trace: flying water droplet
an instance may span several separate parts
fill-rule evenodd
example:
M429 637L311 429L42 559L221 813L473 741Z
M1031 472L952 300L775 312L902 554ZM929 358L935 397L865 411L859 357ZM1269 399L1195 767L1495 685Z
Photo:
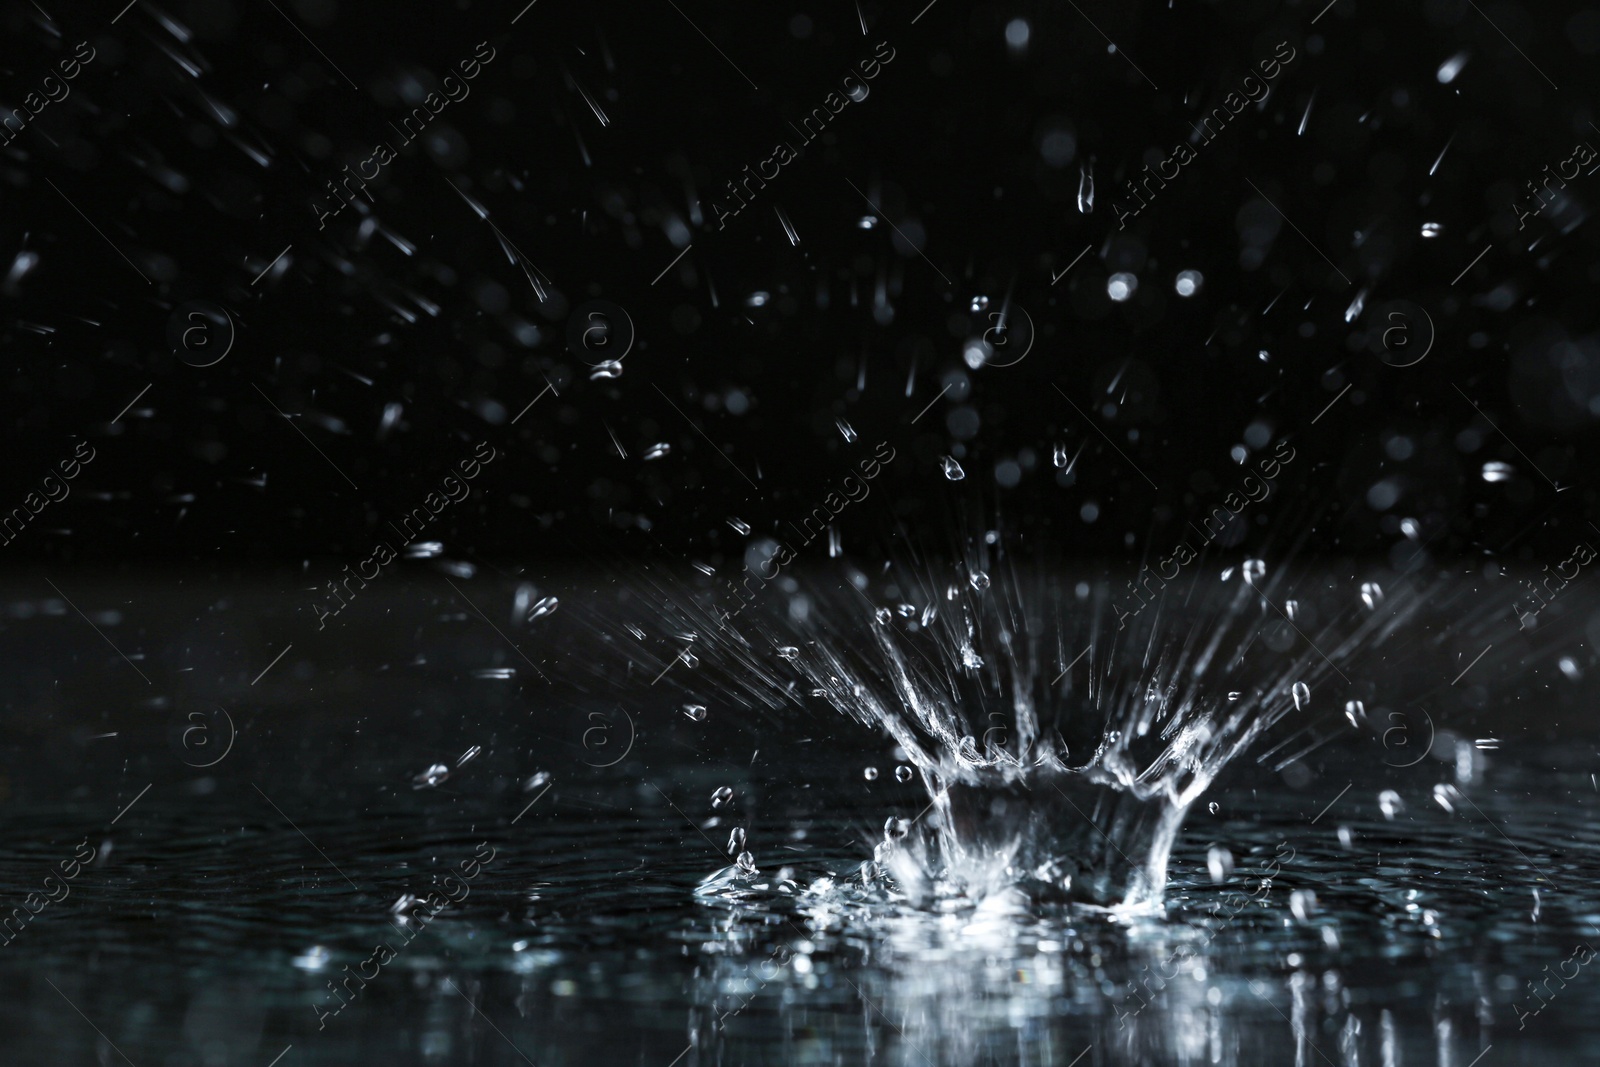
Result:
M1422 222L1420 233L1423 238L1433 238L1439 236L1443 231L1443 225L1437 222Z
M1361 599L1368 609L1375 609L1383 601L1384 593L1380 585L1372 582L1362 583L1360 590Z
M904 839L909 833L911 825L910 821L902 818L889 817L884 824L884 835L886 840L893 841Z
M1175 290L1180 297L1189 297L1198 292L1203 283L1203 276L1200 271L1190 270L1184 270L1177 275L1175 283Z
M972 297L969 306L970 310L972 314L979 314L987 310L990 304L990 298L986 295L980 294Z
M1392 821L1397 813L1403 810L1404 805L1398 793L1393 790L1384 790L1379 795L1378 799L1380 810L1386 819Z
M1299 605L1297 600L1291 599L1285 602L1284 608L1285 614L1291 623L1295 620L1298 614Z
M730 833L726 850L729 855L736 856L745 850L746 838L746 830L742 827L733 827Z
M1435 801L1448 812L1454 814L1456 810L1456 806L1462 799L1462 795L1455 785L1445 783L1435 784L1432 793Z
M685 704L682 708L683 713L691 720L697 722L702 722L706 720L707 716L707 710L705 706L696 704Z
M662 442L651 445L647 448L643 454L643 460L648 461L659 459L665 457L671 453L671 447L669 443Z
M606 360L595 365L590 375L590 380L611 379L621 378L623 371L623 366L620 361L612 360Z
M1459 74L1468 61L1470 56L1468 52L1463 51L1457 53L1440 65L1436 75L1438 82L1442 84L1450 84Z
M841 418L836 420L836 427L838 428L846 443L853 443L857 438L857 433L849 423Z
M1244 562L1242 572L1244 580L1247 584L1255 585L1264 575L1267 568L1263 560L1257 559L1249 559Z
M1358 728L1367 721L1363 701L1351 700L1345 704L1345 716L1352 726Z
M414 789L433 787L447 780L450 774L449 769L446 765L437 763L432 765L425 771L413 777L412 784Z
M1067 449L1065 443L1058 443L1054 445L1053 454L1053 464L1057 469L1065 468L1068 462Z
M1362 312L1368 292L1367 288L1362 288L1356 295L1346 310L1344 316L1346 323L1350 323Z
M751 527L741 519L734 517L730 517L727 521L729 526L742 535L749 535L751 532Z
M713 793L711 799L711 804L714 809L720 808L732 801L734 794L731 787L723 786L717 788Z
M959 481L965 478L965 473L962 467L953 457L946 456L941 459L942 470L946 478L951 481Z
M1210 814L1215 815L1219 813L1220 809L1220 803L1213 801L1208 804L1208 810Z
M898 782L905 783L911 781L913 774L912 770L908 765L898 765L895 771L895 777Z
M776 649L777 656L785 660L791 662L797 661L799 654L799 649L794 646L782 646Z
M1482 477L1484 481L1492 483L1506 482L1512 479L1515 472L1514 468L1507 463L1496 461L1491 461L1484 464L1482 470Z
M1234 869L1234 858L1228 849L1218 846L1213 846L1208 850L1207 861L1208 872L1214 884L1221 884L1227 879Z
M528 613L527 621L532 621L552 614L559 606L559 599L554 596L545 596L535 603Z
M1317 909L1317 898L1314 891L1303 889L1291 891L1289 902L1291 911L1297 920L1303 923L1309 921Z
M543 787L551 781L551 776L550 772L544 771L539 771L525 781L522 788L524 792L530 792Z
M1080 168L1080 183L1077 196L1077 204L1081 214L1086 214L1092 213L1094 207L1095 187L1091 164Z
M990 578L984 571L973 571L969 577L969 582L972 588L978 592L985 592L990 586Z
M875 781L879 775L878 768L869 766L864 769L864 778L868 781Z
M1498 750L1501 743L1498 738L1480 738L1475 740L1474 744L1479 750L1490 751Z
M1292 688L1292 698L1297 710L1302 710L1309 705L1311 694L1308 684L1302 682L1295 682Z
M699 665L699 657L694 653L686 648L680 654L679 658L686 668L693 669Z
M1118 272L1111 275L1107 283L1107 295L1115 302L1125 302L1131 298L1137 290L1138 280L1134 274L1127 272Z

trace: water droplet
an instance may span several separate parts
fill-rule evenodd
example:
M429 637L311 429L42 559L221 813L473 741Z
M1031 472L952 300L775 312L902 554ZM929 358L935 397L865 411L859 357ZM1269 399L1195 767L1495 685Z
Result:
M1308 685L1303 682L1295 682L1292 688L1292 698L1297 710L1302 710L1309 704L1311 693Z
M1348 849L1353 846L1353 836L1352 832L1348 826L1342 825L1338 827L1337 834L1338 839L1342 847Z
M1175 290L1180 297L1189 297L1198 292L1204 281L1202 273L1194 270L1183 270L1177 276L1175 282Z
M1228 702L1235 702L1239 700L1241 696L1240 691L1230 691L1227 696Z
M477 745L470 746L458 759L456 766L458 770L467 763L482 753L482 747Z
M870 230L876 228L877 224L877 216L865 215L859 219L857 224L859 229L866 230Z
M1361 599L1368 609L1375 609L1383 601L1384 593L1380 585L1372 582L1362 583L1360 591Z
M1346 323L1352 322L1363 310L1368 291L1366 288L1362 288L1356 295L1346 310L1344 316Z
M714 810L731 802L733 798L733 791L731 787L724 786L716 788L711 797L711 804Z
M707 718L707 710L705 706L696 704L685 704L682 708L683 713L691 720L697 722L704 722Z
M875 618L878 623L886 626L893 621L893 612L888 607L882 607L875 610Z
M472 677L476 679L497 680L513 680L516 676L516 670L512 668L485 668L472 671Z
M1053 464L1057 469L1065 468L1068 462L1067 449L1065 443L1058 443L1054 445L1053 454Z
M539 771L525 781L522 788L524 792L530 792L545 786L551 781L551 776L550 772L544 771Z
M771 298L769 293L765 291L754 291L746 299L746 305L753 308L758 308L764 306L769 302Z
M970 301L969 307L972 314L979 314L987 310L990 304L990 297L980 294L972 297Z
M669 455L671 451L671 447L669 443L662 442L653 444L646 449L642 456L643 460L648 461L659 459Z
M1291 911L1296 919L1301 922L1308 922L1317 909L1317 898L1314 891L1303 889L1291 891L1289 901Z
M1513 467L1507 463L1496 461L1484 463L1482 470L1482 477L1484 481L1494 483L1510 481L1515 472Z
M1461 801L1462 795L1455 785L1445 783L1435 784L1432 791L1434 800L1445 810L1453 814L1456 810L1456 804Z
M1582 677L1582 672L1575 660L1569 656L1563 656L1558 660L1558 665L1563 674L1571 681L1579 681Z
M1423 238L1433 238L1439 236L1443 231L1443 225L1437 222L1424 222L1421 226L1420 233Z
M405 552L407 558L419 559L434 558L442 554L444 547L443 542L433 541L423 541L421 542L414 542L407 546Z
M697 655L690 650L686 648L680 654L679 658L684 666L691 669L696 668L699 664L699 659Z
M878 769L875 767L869 766L864 769L864 778L868 781L873 781L877 779L879 775Z
M1077 196L1077 202L1080 213L1085 214L1091 213L1094 207L1095 185L1091 165L1080 168L1080 183Z
M620 361L612 360L606 360L595 365L590 375L591 380L610 379L616 379L621 377L623 372L623 366Z
M1210 814L1214 815L1218 814L1220 810L1219 802L1213 801L1208 804L1208 810Z
M529 622L549 615L559 608L559 599L554 596L546 596L535 603L528 613L527 618Z
M885 840L898 840L903 839L909 834L911 825L910 821L902 818L891 817L886 820L884 827Z
M1437 71L1436 77L1440 84L1449 84L1456 78L1471 56L1467 52L1463 51L1457 53L1441 64Z
M846 443L853 443L857 438L857 433L849 423L841 418L836 420L836 425Z
M1393 790L1384 790L1379 795L1378 799L1380 810L1386 819L1392 821L1397 813L1403 810L1404 805L1398 793Z
M1253 585L1264 576L1266 569L1264 561L1257 559L1249 559L1243 564L1242 573L1245 583Z
M1133 296L1137 288L1138 281L1136 276L1128 272L1118 272L1111 275L1107 283L1107 295L1115 302L1125 302Z
M791 663L800 658L800 650L792 645L783 645L778 648L778 658L787 660Z
M749 535L751 532L751 527L741 519L736 517L730 517L727 521L730 527L741 535Z
M1367 721L1363 701L1352 700L1347 702L1345 706L1345 716L1352 726L1358 728Z
M911 781L913 774L912 770L908 765L898 765L895 771L895 777L898 782L905 783Z
M745 850L746 832L744 828L735 826L730 833L726 851L731 855L737 855Z
M1498 738L1480 738L1475 740L1474 744L1479 750L1490 751L1498 750L1501 743Z
M958 481L965 478L965 473L962 467L953 457L946 456L941 459L941 464L945 477L951 481Z
M753 855L748 851L744 851L739 854L736 861L738 866L744 873L749 874L757 873L757 869Z
M986 591L990 586L990 578L984 571L973 571L969 577L969 582L971 586L975 591L980 592Z
M436 786L449 778L449 768L443 764L433 764L425 771L413 777L412 782L414 789L418 789Z
M1208 850L1207 863L1208 872L1214 884L1220 884L1225 881L1234 869L1234 859L1230 851L1219 846L1213 846Z
M1284 610L1289 621L1293 622L1297 618L1299 606L1298 600L1290 599L1285 601Z

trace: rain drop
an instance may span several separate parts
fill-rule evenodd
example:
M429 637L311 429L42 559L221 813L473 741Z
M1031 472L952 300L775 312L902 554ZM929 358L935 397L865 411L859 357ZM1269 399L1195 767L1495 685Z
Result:
M743 827L733 827L730 833L727 846L728 855L737 855L745 850L746 832Z
M712 795L711 802L713 809L719 808L731 802L734 794L731 787L723 786L717 788Z
M702 722L706 720L707 716L707 710L705 706L696 704L685 704L682 709L683 713L691 720L697 722Z
M1136 276L1127 272L1118 272L1111 275L1107 283L1107 295L1115 302L1125 302L1133 296L1138 286L1138 280Z
M1062 443L1058 443L1054 445L1053 456L1053 463L1056 468L1065 468L1068 462L1068 458L1066 445Z
M1491 461L1484 464L1482 470L1482 477L1484 481L1492 483L1506 482L1513 478L1514 468L1507 463L1496 461Z
M1228 849L1217 846L1213 846L1208 850L1207 861L1208 872L1214 884L1220 884L1225 881L1234 869L1234 858Z
M941 464L945 477L951 481L959 481L965 478L965 473L962 467L953 457L946 456L941 459Z
M1379 795L1378 799L1380 810L1385 818L1392 821L1397 813L1403 809L1403 804L1398 793L1393 790L1384 790Z
M559 599L554 596L546 596L535 603L528 613L527 620L530 621L550 615L559 607Z
M980 592L986 591L990 585L990 578L984 571L974 571L969 577L969 582L971 586L975 591Z
M1382 602L1384 595L1382 588L1376 583L1368 582L1362 584L1360 591L1361 599L1368 609L1375 609Z
M1080 213L1085 214L1092 213L1094 206L1095 187L1091 164L1080 169L1080 183L1077 198L1077 202Z
M412 782L414 789L433 787L447 780L449 776L449 768L443 764L433 764L425 771L413 777Z
M877 779L879 773L876 767L869 766L864 769L864 778L868 781L873 781Z
M621 378L623 371L623 367L621 361L611 360L606 360L595 365L590 375L591 380L612 379Z
M1181 297L1189 297L1198 292L1204 280L1201 272L1193 270L1184 270L1177 275L1175 283L1175 291Z
M905 783L911 781L913 774L912 769L906 765L899 765L895 771L895 777L898 782Z
M972 314L979 314L987 310L990 304L990 299L985 295L980 294L972 297L969 306L970 310Z
M1292 688L1292 697L1297 710L1302 710L1309 704L1311 693L1308 685L1303 682L1295 682Z
M1266 569L1264 561L1257 559L1249 559L1243 563L1243 577L1246 583L1253 585L1264 576Z
M646 461L654 460L662 458L670 454L671 450L670 444L662 442L649 446L645 451L642 458Z

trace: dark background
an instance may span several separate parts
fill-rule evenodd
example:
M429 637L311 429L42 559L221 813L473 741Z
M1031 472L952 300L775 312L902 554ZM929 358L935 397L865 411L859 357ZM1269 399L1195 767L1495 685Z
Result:
M120 17L113 3L3 5L3 103L13 107L83 38L99 55L0 157L0 260L31 251L38 263L0 293L6 373L5 510L86 438L98 457L3 553L15 565L299 566L310 556L355 563L484 439L504 455L427 532L449 558L491 566L742 557L746 539L724 520L738 516L759 534L808 514L882 440L898 452L865 504L839 518L847 552L908 532L936 549L987 525L1071 556L1159 556L1246 475L1231 449L1287 436L1298 452L1241 548L1272 539L1308 552L1470 558L1484 552L1554 561L1587 529L1600 393L1594 176L1571 181L1564 201L1518 232L1511 201L1593 131L1600 8L1440 1L1406 5L1234 3L934 4L762 8L718 3L483 4L139 3ZM371 186L375 200L316 227L326 181L394 136L407 83L429 88L484 40L497 58ZM1124 231L1115 224L1123 179L1163 156L1281 40L1297 49L1265 103L1241 113ZM882 40L896 50L869 90L722 231L708 201L747 164L754 166ZM573 308L594 298L624 307L638 334L620 379L595 381L567 344ZM177 306L194 299L226 308L238 326L231 353L203 370L182 363L167 340ZM1011 294L1038 329L1029 355L1015 366L966 369L961 346ZM1379 358L1390 300L1414 301L1438 328L1428 359L1402 370ZM1113 304L1105 280L1118 269L1139 277L1133 300ZM525 269L450 185L484 205ZM1004 26L1026 19L1027 49L1007 51ZM1093 211L1078 209L1082 169L1093 160ZM1205 275L1193 298L1172 291L1180 269ZM1470 58L1451 84L1436 71L1458 53ZM890 221L864 230L867 193ZM966 481L941 476L943 455L960 457ZM1491 460L1516 468L1506 482L1480 476ZM1079 457L1068 473L1051 465L1056 444Z

